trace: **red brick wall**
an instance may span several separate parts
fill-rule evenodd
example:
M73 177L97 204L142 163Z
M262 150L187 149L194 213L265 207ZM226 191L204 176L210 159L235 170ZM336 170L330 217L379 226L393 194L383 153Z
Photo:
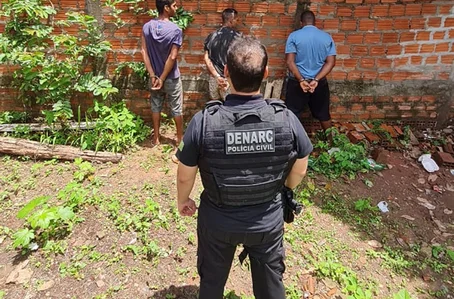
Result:
M335 119L396 118L438 119L441 123L454 116L454 66L454 0L312 0L310 6L317 16L317 26L332 34L338 50L337 65L329 77L332 91L332 114ZM296 1L221 1L201 0L197 1L182 1L183 7L194 14L195 20L185 32L184 43L179 56L179 64L183 77L185 92L185 111L188 116L200 109L207 98L207 73L203 63L203 42L206 36L220 25L220 13L224 8L233 6L239 11L241 20L240 31L258 37L267 47L269 54L270 80L282 79L286 71L284 57L285 40L293 29ZM113 19L104 8L105 36L112 43L113 51L108 56L108 70L112 75L117 63L124 61L141 61L140 46L141 27L149 17L126 12L120 16L128 23L117 31L110 23ZM124 92L130 107L150 121L150 111L146 99L149 95L147 91L138 89L129 84ZM65 9L84 8L84 0L60 0L56 6L62 9L60 17ZM7 109L10 102L4 103L6 93L4 87L1 91L0 111ZM144 5L154 8L154 1L147 1Z

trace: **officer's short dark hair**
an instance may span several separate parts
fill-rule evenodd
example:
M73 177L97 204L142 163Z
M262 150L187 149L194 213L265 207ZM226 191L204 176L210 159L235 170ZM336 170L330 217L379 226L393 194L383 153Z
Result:
M222 15L222 22L225 23L236 17L238 14L237 10L236 10L233 8L227 8L223 10Z
M263 80L268 60L266 49L257 39L250 37L238 37L230 45L227 55L227 67L234 89L240 92L254 92L259 90Z
M176 0L156 0L156 7L159 14L162 14L164 12L164 8L166 5L170 7Z
M315 22L315 15L312 11L306 10L301 14L301 18L300 19L302 23L307 24L314 24Z

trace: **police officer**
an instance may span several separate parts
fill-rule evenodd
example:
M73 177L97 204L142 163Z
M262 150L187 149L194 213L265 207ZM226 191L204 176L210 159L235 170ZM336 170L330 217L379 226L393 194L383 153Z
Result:
M267 63L268 59L265 47L258 41L249 37L240 37L233 42L228 50L227 63L224 71L231 87L231 94L227 96L225 102L208 102L205 109L195 115L188 126L177 154L180 161L177 177L178 201L178 210L182 216L192 216L197 208L190 196L198 169L204 186L199 207L197 232L198 238L198 255L197 268L201 279L199 299L221 299L237 245L242 244L250 259L254 294L257 299L276 299L285 298L285 291L283 283L284 261L283 235L284 231L281 191L284 185L293 189L300 183L306 172L308 156L312 150L312 145L296 116L288 110L280 100L265 100L259 92L262 81L268 74Z

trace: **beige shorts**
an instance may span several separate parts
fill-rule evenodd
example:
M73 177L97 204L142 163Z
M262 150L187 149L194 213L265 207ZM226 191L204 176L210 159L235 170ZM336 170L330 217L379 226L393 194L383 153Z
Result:
M229 88L226 90L223 89L219 87L217 80L218 79L210 75L209 79L208 84L209 82L209 96L211 100L217 100L222 99L220 100L225 100L225 98L230 92L230 88Z

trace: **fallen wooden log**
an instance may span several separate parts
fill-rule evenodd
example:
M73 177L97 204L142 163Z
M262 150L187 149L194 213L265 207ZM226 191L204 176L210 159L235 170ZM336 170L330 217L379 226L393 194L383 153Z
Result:
M118 163L122 160L123 156L122 154L107 152L98 152L87 150L81 150L72 146L62 145L51 145L23 139L19 139L7 137L0 137L0 153L22 156L27 156L38 159L51 159L68 160L72 161L76 158L80 158L87 161L108 162Z
M59 124L54 124L52 127L46 124L38 123L17 123L15 124L0 124L0 132L13 132L15 131L17 127L28 127L31 132L37 131L56 130L61 130L62 126ZM72 129L85 130L94 128L96 123L94 122L87 122L89 123L84 122L82 123L72 122L67 124L68 129Z

